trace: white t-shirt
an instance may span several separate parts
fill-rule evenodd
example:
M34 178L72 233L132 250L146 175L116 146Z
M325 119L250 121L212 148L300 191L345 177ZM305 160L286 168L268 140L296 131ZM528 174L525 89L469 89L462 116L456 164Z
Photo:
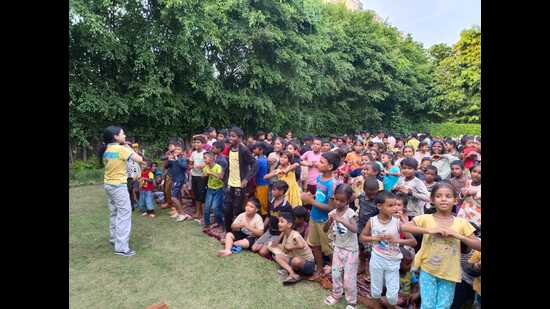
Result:
M191 171L191 175L194 176L204 176L202 169L204 166L200 168L196 168L196 166L203 165L204 165L204 150L203 150L199 152L195 150L195 151L192 152L191 157L191 161L193 161L193 166L194 166Z
M260 215L256 214L255 215L254 217L250 222L253 228L263 230L264 228L264 224ZM244 212L240 214L239 214L235 220L234 221L235 224L243 224L246 219L246 213ZM249 236L254 236L251 231L246 228L241 228L241 232Z
M358 242L357 233L354 233L347 229L342 223L338 223L334 221L331 226L335 237L334 240L334 247L336 247L352 251L358 251ZM343 215L343 216L348 222L353 220L357 223L357 213L351 209L349 207ZM336 208L329 213L336 213Z

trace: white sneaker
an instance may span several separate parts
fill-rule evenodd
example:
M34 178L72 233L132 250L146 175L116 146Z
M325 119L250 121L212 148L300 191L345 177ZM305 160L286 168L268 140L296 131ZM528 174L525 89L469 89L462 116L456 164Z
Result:
M173 218L176 218L180 216L177 212L175 213L169 217Z

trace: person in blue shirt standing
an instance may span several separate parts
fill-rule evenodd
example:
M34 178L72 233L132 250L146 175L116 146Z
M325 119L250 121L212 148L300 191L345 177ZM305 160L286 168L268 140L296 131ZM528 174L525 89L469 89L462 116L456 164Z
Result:
M268 202L269 180L264 179L264 177L268 172L268 161L265 155L265 143L261 142L258 142L251 147L256 158L258 168L256 175L256 187L255 196L258 200L260 204L260 215L265 218L268 213Z
M184 213L182 205L180 200L181 196L181 191L182 187L185 182L185 174L187 167L187 160L183 154L181 144L176 144L175 146L174 153L168 156L167 166L169 170L168 172L172 180L172 195L171 199L172 203L176 209L176 213L171 217L176 218L176 222L180 222L190 218L190 216Z
M309 224L309 232L307 242L312 248L313 253L316 265L316 271L310 280L316 280L322 276L323 262L323 254L327 256L332 256L332 248L327 234L323 228L328 219L328 213L334 208L334 204L332 200L336 185L336 181L333 176L333 171L337 169L340 163L339 155L334 152L327 152L322 154L319 162L317 163L317 167L320 173L316 180L316 193L314 198L309 192L301 193L303 204L308 204L312 206Z

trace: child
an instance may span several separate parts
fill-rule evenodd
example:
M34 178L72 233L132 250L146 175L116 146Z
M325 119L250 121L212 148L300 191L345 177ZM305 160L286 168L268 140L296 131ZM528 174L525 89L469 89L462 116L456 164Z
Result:
M278 239L272 242L272 251L275 255L275 261L284 269L279 272L283 278L283 284L288 284L297 282L301 280L301 275L306 276L311 276L315 271L314 257L311 250L306 242L298 232L293 230L294 220L293 213L283 212L278 220L278 226L281 233Z
M297 207L292 210L294 217L294 230L295 230L300 233L301 236L305 239L307 239L308 229L307 216L308 212L306 208L301 206L300 206L298 207Z
M463 140L465 146L461 153L463 161L464 161L464 167L468 169L475 165L475 163L478 159L479 158L479 154L477 151L476 142L473 137L469 136L465 136Z
M476 294L475 293L474 308L476 309L481 308L481 274L479 276L475 277L472 286ZM468 262L473 265L473 269L481 273L481 253L480 251L474 251L473 255L472 256Z
M269 183L264 177L268 171L268 161L264 153L265 149L263 141L259 143L256 143L253 147L253 152L256 157L257 165L258 167L256 177L256 189L255 196L260 203L260 216L265 217L268 213L268 195Z
M410 222L402 227L402 231L420 234L424 234L420 251L416 254L413 267L420 270L420 288L422 308L449 308L453 300L455 284L461 282L460 247L461 242L475 250L481 250L481 241L474 236L475 229L469 222L461 218L455 218L452 214L452 208L456 201L456 193L454 187L446 182L441 182L432 187L431 200L436 209L436 213L417 216Z
M403 149L403 157L398 160L396 160L395 165L400 166L401 161L406 158L414 158L415 152L413 147L411 146L405 146Z
M257 237L262 236L264 229L264 225L261 217L256 212L259 207L259 203L255 199L251 199L246 203L244 212L237 216L231 226L232 232L228 232L225 237L225 249L218 252L217 256L228 256L232 255L232 250L234 245L238 247L246 249L252 247Z
M172 183L171 204L175 206L175 211L171 217L176 218L176 222L181 222L190 218L189 215L185 214L182 207L180 200L181 196L181 189L184 184L185 180L185 175L187 167L187 159L183 156L181 144L176 144L174 150L173 154L169 154L168 159L167 165Z
M378 209L374 201L376 194L380 191L379 188L378 180L372 176L365 178L363 189L363 193L358 196L359 205L358 214L358 233L360 234L371 217L372 217L378 214ZM365 264L365 262L369 256L370 252L370 248L369 244L364 245L363 243L359 243L360 251L360 255L359 274L366 270L368 274L368 264Z
M464 165L462 161L460 160L456 160L451 163L451 176L450 182L454 187L456 191L457 196L459 197L458 200L458 204L460 205L462 201L460 197L460 193L462 192L462 189L466 187L470 179L464 173Z
M352 171L353 170L359 168L360 168L362 162L362 158L361 154L363 149L362 143L358 140L356 140L353 145L353 151L348 153L345 158L345 162L350 165Z
M339 302L345 290L346 300L348 304L346 308L351 309L356 308L357 300L357 283L358 251L357 226L357 214L352 210L348 206L354 193L350 185L344 184L340 184L335 189L333 202L336 208L329 212L329 218L324 227L324 231L327 232L329 228L332 228L335 235L334 243L333 244L334 248L332 270L332 293L325 299L324 303L328 305L333 305Z
M401 239L400 234L400 220L393 215L397 212L395 195L390 192L381 192L375 197L375 202L379 211L378 215L371 218L366 225L362 232L360 237L363 242L372 242L372 250L369 267L371 278L371 297L377 300L381 298L383 286L386 286L386 295L387 301L391 306L395 306L398 300L399 282L399 269L401 262L403 256L399 247L401 245L416 246L416 240L410 235L405 239Z
M331 142L327 140L325 140L322 142L321 153L323 153L330 152L332 147Z
M399 219L401 224L405 224L409 222L409 218L406 214L406 207L408 200L408 196L402 193L397 193L396 196L396 208L398 209L394 216Z
M295 166L294 170L297 183L300 183L301 175L301 166L300 153L298 147L293 142L289 142L287 145L286 150L292 155L289 157L289 161L291 165L295 165Z
M404 248L405 247L400 247L400 250L403 256L400 266L399 271L399 285L398 300L395 308L401 308L406 309L411 307L409 306L415 307L418 302L420 295L418 284L418 279L416 273L411 271L411 267L414 259L414 255L411 251ZM387 299L384 295L381 299L382 305L389 307L390 305L387 300Z
M398 183L394 188L394 192L400 192L408 195L407 210L407 215L411 218L423 214L425 205L430 202L429 194L425 185L422 181L415 176L415 170L417 169L418 165L417 161L413 158L405 158L401 163L401 176Z
M445 143L445 147L446 153L447 153L458 158L460 154L459 153L457 150L457 146L455 141L451 139L447 139Z
M152 171L152 162L146 159L145 164L145 168L142 170L140 180L140 192L139 196L138 209L143 212L143 217L148 215L151 219L155 217L154 210L153 198L154 180L154 175Z
M261 256L266 257L270 255L267 245L270 242L276 239L280 234L278 226L278 218L281 212L292 212L292 208L285 197L285 195L289 187L286 182L279 180L272 184L272 199L269 203L268 213L264 223L264 227L268 227L268 230L256 241L252 247L252 252L258 252Z
M272 172L276 170L278 168L280 156L284 150L285 145L283 139L279 137L276 137L274 141L273 148L273 152L271 152L268 156L268 161L269 171ZM273 179L272 181L276 180L277 179Z
M327 234L323 231L323 225L328 219L328 212L332 210L332 205L328 204L333 195L336 181L333 176L333 173L339 165L339 159L337 154L333 152L326 152L321 155L321 158L317 166L321 175L317 177L316 191L315 198L308 192L302 193L301 196L304 203L312 205L309 224L309 232L307 242L312 248L317 268L316 272L312 279L316 280L320 278L323 267L323 253L328 256L333 252L329 242Z
M426 167L425 174L424 183L426 187L428 192L431 193L432 191L433 186L436 184L436 180L438 175L438 171L436 167L432 165L428 165L430 166Z
M366 167L364 171L365 177L374 177L378 180L379 191L383 191L384 189L384 185L382 181L379 179L381 170L379 166L374 162L366 162Z
M191 188L194 196L196 211L194 219L199 222L203 215L203 208L205 199L206 189L206 181L207 179L202 171L205 165L204 162L204 155L205 151L203 147L206 143L206 139L201 135L195 135L192 141L194 150L191 154L190 160L192 165L191 174Z
M319 161L321 157L321 151L322 143L319 138L313 138L313 142L311 147L311 151L305 152L301 157L301 164L303 167L307 167L308 172L307 185L307 190L303 190L312 193L310 194L315 194L316 190L316 179L319 174L319 171L316 165Z
M431 156L429 151L429 147L428 143L424 142L421 142L418 147L418 151L416 151L415 158L419 163L423 158Z
M448 179L451 173L450 164L449 163L459 159L444 152L443 143L435 140L432 144L432 165L437 167L438 171L438 175L444 180Z
M401 176L399 167L394 165L394 161L392 153L385 153L381 155L382 164L384 165L385 171L383 179L384 190L390 193L399 180L399 176Z
M481 201L481 163L470 168L470 175L471 180L467 182L465 187L461 191L462 198L464 199L469 196L475 200L479 202Z
M279 162L279 167L272 172L265 175L264 178L265 180L278 176L278 180L284 181L288 184L289 188L286 193L286 197L290 205L293 207L302 206L302 201L300 197L300 190L296 178L294 170L297 166L297 164L291 164L290 160L293 155L289 152L285 150L280 157Z
M222 209L223 197L223 189L224 185L223 181L224 173L222 167L218 164L214 162L216 156L211 152L204 153L205 166L202 171L204 175L208 177L206 197L205 199L204 218L204 230L207 231L211 228L219 227L223 227L223 213ZM210 216L211 210L213 210L216 218L216 226L210 226Z

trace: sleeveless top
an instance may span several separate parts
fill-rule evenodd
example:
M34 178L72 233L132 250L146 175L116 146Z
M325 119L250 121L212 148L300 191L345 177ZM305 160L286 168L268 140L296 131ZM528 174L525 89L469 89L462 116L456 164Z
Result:
M375 216L370 219L371 221L371 235L374 236L384 234L390 234L394 236L394 238L400 238L400 232L399 219L391 216L391 220L386 224L381 223L377 216ZM402 254L399 248L399 244L394 243L390 243L386 241L377 241L373 243L372 249L375 254L386 259L393 260L402 260Z

